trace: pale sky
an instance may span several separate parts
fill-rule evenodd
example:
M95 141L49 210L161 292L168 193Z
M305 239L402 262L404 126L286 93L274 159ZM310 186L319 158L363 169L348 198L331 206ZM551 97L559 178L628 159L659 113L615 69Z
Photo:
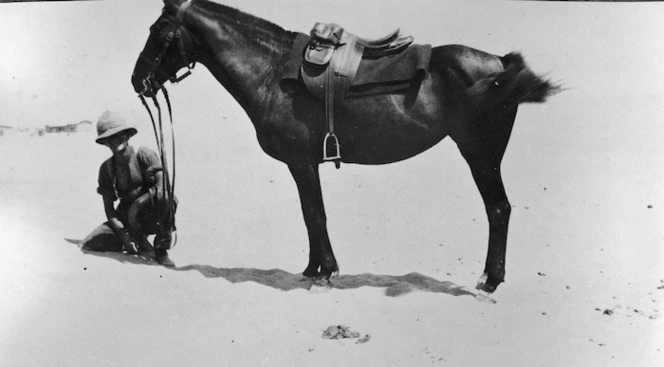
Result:
M109 1L0 4L0 65L0 107L3 111L0 124L36 126L74 123L84 119L93 120L100 115L102 109L111 108L116 104L126 104L125 98L133 94L129 80L133 64L147 37L149 24L159 15L160 5L158 1L123 1Z
M353 0L333 1L273 0L230 0L223 3L269 20L287 29L308 32L315 21L335 21L354 33L370 37L377 37L397 27L413 35L416 43L446 44L460 43L501 55L514 50L521 51L533 69L563 81L577 92L596 95L606 92L649 95L661 93L664 80L664 3L573 3L553 2ZM94 122L105 109L121 110L130 115L145 113L130 84L132 69L148 35L149 27L159 15L163 4L160 0L105 0L77 2L2 3L0 10L0 125L37 126L73 123L86 119ZM188 79L186 83L197 84L203 78L211 78L204 70L204 76Z

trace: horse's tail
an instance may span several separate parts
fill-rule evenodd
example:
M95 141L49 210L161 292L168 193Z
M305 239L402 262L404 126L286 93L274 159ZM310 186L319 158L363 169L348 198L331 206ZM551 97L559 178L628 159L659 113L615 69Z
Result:
M561 86L533 73L526 65L522 56L518 53L510 53L500 58L506 70L477 81L467 90L475 112L485 111L490 112L500 107L505 108L514 107L521 103L540 103L545 101L548 97L561 91Z

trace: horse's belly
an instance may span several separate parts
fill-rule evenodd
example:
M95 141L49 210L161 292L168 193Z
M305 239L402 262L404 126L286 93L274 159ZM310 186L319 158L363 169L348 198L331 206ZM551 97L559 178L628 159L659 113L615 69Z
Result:
M426 103L420 99L407 108L402 95L389 95L369 101L365 99L348 100L337 124L337 135L341 145L342 160L349 163L372 164L386 164L410 158L432 147L444 138L447 134L441 109L439 105Z
M447 135L454 120L453 113L451 118L442 95L440 86L433 77L427 76L417 89L400 93L377 95L345 99L335 115L334 131L340 143L342 160L348 163L373 164L385 164L410 158L432 147ZM312 96L303 88L297 88L291 93L278 94L278 98L272 104L273 108L256 125L259 143L267 154L286 163L306 159L322 159L323 147L323 138L328 130L325 115L325 104Z
M399 134L387 134L383 135L370 135L365 136L359 135L355 136L351 139L343 135L339 135L339 139L341 147L342 161L349 163L368 164L375 165L392 163L413 157L427 150L442 140L445 135Z

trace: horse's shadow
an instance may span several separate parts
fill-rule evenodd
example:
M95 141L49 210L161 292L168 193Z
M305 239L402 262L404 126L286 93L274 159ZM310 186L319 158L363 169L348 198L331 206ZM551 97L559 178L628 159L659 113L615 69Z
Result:
M436 293L443 293L455 296L460 296L464 295L489 298L449 281L442 281L414 272L400 276L386 275L377 275L368 273L353 275L343 275L335 277L328 281L311 279L300 274L293 274L280 269L267 270L250 268L217 268L207 265L193 264L173 269L179 271L187 271L194 270L199 272L207 278L222 278L232 283L253 282L269 287L286 291L298 289L311 290L323 287L338 289L353 289L366 286L384 288L387 296L396 297L415 291L422 291Z
M354 289L366 286L371 287L385 288L385 295L392 297L398 297L414 291L420 291L436 293L442 293L454 296L472 296L482 301L496 302L483 294L449 281L442 281L414 272L400 276L386 275L377 275L368 273L353 275L343 275L335 277L328 281L309 278L299 274L295 274L279 269L266 270L251 268L218 268L207 265L191 264L189 265L170 268L175 271L197 271L207 278L222 278L231 283L253 282L265 286L285 291L300 289L311 291L318 291L328 289ZM86 254L108 258L124 263L129 263L143 265L158 265L154 260L139 256L113 252L104 252L82 251ZM68 242L79 245L79 240L64 239Z

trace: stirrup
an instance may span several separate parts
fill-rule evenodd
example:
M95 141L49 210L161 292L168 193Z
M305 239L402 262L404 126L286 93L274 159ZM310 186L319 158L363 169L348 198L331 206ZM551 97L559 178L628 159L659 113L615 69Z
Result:
M325 161L329 161L341 159L340 150L340 145L338 140L335 134L333 133L327 133L324 139L323 148L323 160ZM331 156L329 154L328 156L328 151L327 147L328 139L332 139L335 149L335 154Z

